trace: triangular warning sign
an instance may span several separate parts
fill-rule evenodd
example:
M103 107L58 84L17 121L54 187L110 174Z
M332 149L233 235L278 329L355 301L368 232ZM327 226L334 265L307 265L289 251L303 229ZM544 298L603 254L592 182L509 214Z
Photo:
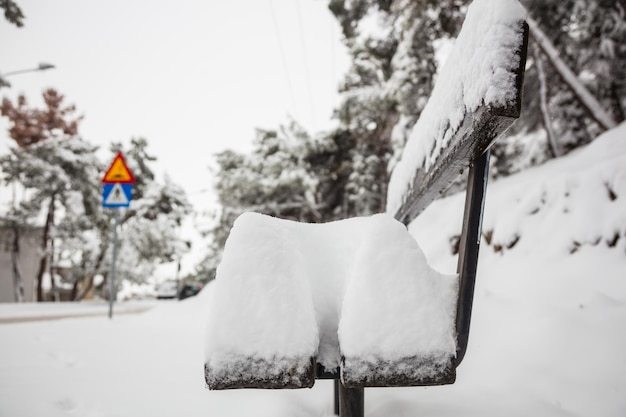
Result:
M124 191L120 183L115 183L113 187L110 192L106 197L104 201L105 205L127 205L131 202L128 197Z
M135 179L133 175L126 164L126 163L120 151L116 156L111 165L102 179L102 183L135 183Z

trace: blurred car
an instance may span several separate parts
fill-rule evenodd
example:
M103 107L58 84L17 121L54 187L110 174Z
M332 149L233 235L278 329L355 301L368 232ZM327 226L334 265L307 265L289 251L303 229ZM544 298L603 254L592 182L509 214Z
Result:
M179 285L178 281L173 280L169 280L160 284L157 289L157 299L170 299L177 298L179 294L178 287L179 289Z
M178 299L181 300L189 297L194 296L200 292L203 287L203 284L199 282L184 282L178 294Z

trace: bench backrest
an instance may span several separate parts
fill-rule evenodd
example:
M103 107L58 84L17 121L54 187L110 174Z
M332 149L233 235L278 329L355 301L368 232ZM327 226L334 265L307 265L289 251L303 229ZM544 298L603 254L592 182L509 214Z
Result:
M524 10L511 12L506 8L515 6L517 2L505 1L494 1L489 4L495 9L502 8L506 10L492 10L491 16L478 12L472 13L472 5L454 47L438 79L429 101L414 129L405 147L400 161L393 171L390 182L387 210L406 225L436 199L469 167L471 162L486 151L496 139L520 115L522 87L528 35L528 27L520 17Z

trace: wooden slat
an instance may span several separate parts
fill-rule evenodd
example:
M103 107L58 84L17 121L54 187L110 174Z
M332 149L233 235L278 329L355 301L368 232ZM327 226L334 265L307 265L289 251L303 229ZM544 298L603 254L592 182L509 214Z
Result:
M520 115L523 79L526 62L526 53L528 41L528 25L524 22L520 22L520 30L523 35L519 49L510 52L520 55L519 66L514 70L516 91L515 99L511 105L500 107L483 106L472 112L466 113L460 126L453 134L449 144L443 151L432 167L427 171L422 168L417 170L408 189L405 193L401 205L393 216L406 225L414 219L433 201L439 198L462 173L468 168L471 161L486 151L494 142ZM442 135L448 134L447 129Z
M208 364L205 364L205 381L209 389L216 390L252 388L273 389L290 389L309 388L313 387L315 380L315 367L316 359L311 357L309 365L302 369L301 365L298 361L294 361L294 366L290 369L277 371L274 363L265 360L252 358L246 361L233 362L231 371L227 375L222 372L215 374Z

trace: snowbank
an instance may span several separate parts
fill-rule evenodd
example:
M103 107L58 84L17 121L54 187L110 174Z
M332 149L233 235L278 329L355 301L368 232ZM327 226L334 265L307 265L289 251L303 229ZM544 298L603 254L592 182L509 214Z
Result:
M206 344L207 378L209 385L234 378L252 380L265 373L267 379L305 373L313 357L328 370L335 371L343 357L342 377L353 381L362 380L377 373L378 378L390 378L395 373L410 373L414 379L433 378L448 365L455 354L454 319L456 312L457 275L441 275L429 267L420 248L402 224L385 214L321 224L302 224L247 212L236 221L226 244L223 260L218 269L210 310Z
M576 252L585 246L603 246L616 251L626 239L626 134L626 122L602 135L588 145L572 152L565 157L552 160L542 165L525 171L521 174L499 179L489 184L486 195L481 253L489 251L500 255L509 251L518 251L528 256L546 258L560 258ZM444 271L454 270L456 265L445 265L438 261L451 253L451 242L460 234L464 199L464 194L459 194L436 201L408 227L424 248L426 244L422 239L429 239L428 248L437 242L437 250L427 254L430 262L438 269ZM445 222L436 221L434 217L450 219Z
M525 16L525 11L517 0L475 0L469 7L462 29L444 67L439 76L428 103L415 126L406 144L399 162L392 173L388 191L387 212L395 213L402 203L402 199L418 169L424 168L427 172L447 146L454 133L458 130L466 114L474 111L480 106L509 106L515 98L515 70L519 65L519 55L510 55L521 43L519 27Z

